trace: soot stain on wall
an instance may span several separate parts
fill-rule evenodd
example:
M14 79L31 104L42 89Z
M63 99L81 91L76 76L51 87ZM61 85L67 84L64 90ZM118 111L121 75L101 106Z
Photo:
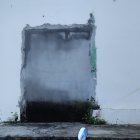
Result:
M46 24L36 27L30 27L29 25L24 28L22 35L23 42L22 47L22 61L21 76L21 90L22 94L20 103L21 117L21 121L35 122L58 121L82 121L81 119L86 110L87 103L87 99L91 97L95 97L96 78L96 74L92 74L92 67L97 64L90 59L92 52L95 48L95 32L96 26L89 24L76 24L68 26L64 25L55 25ZM97 73L94 70L93 73Z

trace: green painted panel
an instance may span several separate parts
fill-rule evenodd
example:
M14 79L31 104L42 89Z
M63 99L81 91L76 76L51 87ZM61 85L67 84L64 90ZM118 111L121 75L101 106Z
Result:
M92 46L90 59L91 67L91 72L93 77L96 77L96 49L97 48L93 47Z

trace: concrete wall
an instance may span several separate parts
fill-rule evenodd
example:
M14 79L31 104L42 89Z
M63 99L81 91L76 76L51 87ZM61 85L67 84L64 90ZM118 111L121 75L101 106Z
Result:
M41 25L46 22L57 24L85 23L90 12L94 12L97 28L96 40L97 54L97 89L96 91L97 99L102 109L102 116L110 123L133 123L140 124L140 101L139 103L140 95L140 68L139 64L140 56L139 54L140 50L140 38L139 40L140 32L140 7L139 9L140 1L138 0L116 0L116 3L112 0L87 0L89 1L81 0L58 0L60 1L52 0L32 0L28 1L24 0L16 1L18 0L0 0L0 28L1 32L0 37L0 61L1 65L0 74L0 87L1 91L0 106L0 116L4 121L11 115L11 111L15 112L15 111L19 112L19 108L17 106L20 94L20 79L21 57L21 41L22 43L21 32L27 23L33 26Z
M44 24L44 25L36 27L32 27L28 26L24 28L23 33L23 38L22 55L23 61L21 69L21 90L22 94L20 103L21 113L21 120L24 121L81 121L85 110L81 104L86 104L87 100L91 98L91 97L95 98L96 79L96 75L91 74L97 71L92 72L92 67L96 69L96 59L96 53L93 54L92 51L95 50L95 40L94 42L95 34L95 26L90 24L80 25L80 24L68 26ZM78 109L79 113L73 113L73 111ZM61 114L67 114L72 113L67 116ZM46 115L47 116L40 118L40 116ZM79 115L80 111L82 115ZM73 117L68 117L73 115ZM36 113L33 111L36 110ZM94 66L91 65L94 64ZM75 108L72 107L75 106ZM36 118L33 117L36 116Z
M95 98L95 91L96 81L93 77L91 73L90 55L91 45L91 40L87 38L88 34L84 37L85 33L74 33L70 35L68 41L65 37L65 32L55 32L53 33L31 33L29 38L31 39L25 39L24 48L24 55L27 56L23 58L23 67L21 73L21 82L22 82L24 98L28 101L47 101L56 102L79 101L87 101L91 96ZM26 46L28 40L29 44ZM92 47L94 45L92 42ZM25 36L27 38L26 33Z

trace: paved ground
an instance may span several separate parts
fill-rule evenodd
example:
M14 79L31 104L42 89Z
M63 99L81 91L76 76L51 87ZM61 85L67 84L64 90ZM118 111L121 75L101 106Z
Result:
M70 140L76 140L77 138L77 134L80 128L83 127L87 127L88 129L88 138L89 140L96 139L140 139L140 125L111 125L97 126L89 125L78 123L39 123L37 124L33 123L5 124L1 123L0 126L0 139L14 139L19 140L24 138L25 139L33 139L38 140L36 139L42 140L40 139L47 140L53 139L56 140L56 139L63 140L61 139Z

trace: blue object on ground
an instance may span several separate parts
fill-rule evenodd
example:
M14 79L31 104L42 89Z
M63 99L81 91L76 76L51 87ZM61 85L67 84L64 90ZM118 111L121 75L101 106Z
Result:
M84 127L82 127L79 131L78 136L78 140L86 140L86 138L88 134L88 129Z

